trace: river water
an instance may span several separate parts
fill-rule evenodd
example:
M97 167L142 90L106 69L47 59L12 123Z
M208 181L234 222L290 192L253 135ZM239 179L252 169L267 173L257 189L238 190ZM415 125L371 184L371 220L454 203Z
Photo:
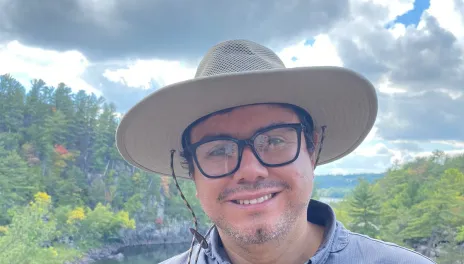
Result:
M156 264L161 262L171 257L188 250L190 243L184 244L174 244L158 245L144 246L130 247L124 248L121 252L124 256L124 261L110 260L104 260L96 262L96 264Z

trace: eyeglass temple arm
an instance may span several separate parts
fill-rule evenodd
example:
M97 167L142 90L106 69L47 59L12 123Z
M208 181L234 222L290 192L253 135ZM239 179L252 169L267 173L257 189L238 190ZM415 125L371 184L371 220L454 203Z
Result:
M321 135L321 140L319 145L318 152L316 160L314 167L315 169L318 164L319 158L320 158L320 154L322 150L324 140L325 136L325 132L326 126L322 126L321 129L322 130Z

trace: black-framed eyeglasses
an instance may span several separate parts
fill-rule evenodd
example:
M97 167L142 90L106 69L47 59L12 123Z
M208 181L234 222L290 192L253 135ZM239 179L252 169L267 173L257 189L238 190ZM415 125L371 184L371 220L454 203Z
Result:
M300 152L301 136L304 125L300 123L292 123L288 124L281 124L273 125L257 131L250 139L238 139L228 136L218 136L210 137L195 143L188 146L189 151L202 174L209 178L218 178L227 176L233 174L239 169L244 148L249 145L257 160L264 166L269 167L274 167L283 166L291 163L297 159Z

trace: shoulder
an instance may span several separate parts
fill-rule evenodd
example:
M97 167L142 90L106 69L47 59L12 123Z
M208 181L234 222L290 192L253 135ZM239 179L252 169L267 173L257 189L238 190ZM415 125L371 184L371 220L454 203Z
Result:
M396 244L369 237L369 236L349 231L348 230L349 238L348 247L350 251L356 251L368 259L373 260L367 263L395 263L428 264L435 264L436 262L418 252Z

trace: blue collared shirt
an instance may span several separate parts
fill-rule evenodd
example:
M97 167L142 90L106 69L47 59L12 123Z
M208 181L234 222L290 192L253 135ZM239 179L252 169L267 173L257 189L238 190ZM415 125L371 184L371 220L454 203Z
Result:
M435 263L430 259L414 251L392 243L371 238L365 235L352 232L346 229L341 222L337 221L334 213L331 207L327 204L312 199L308 207L308 221L325 227L324 241L316 252L306 263L309 264L430 264ZM198 258L198 264L232 264L223 247L220 237L216 229L213 229L207 239L208 243L208 249L201 249ZM171 258L160 264L183 264L187 263L188 255L188 251ZM195 263L196 254L200 245L196 244L193 251L191 263Z

